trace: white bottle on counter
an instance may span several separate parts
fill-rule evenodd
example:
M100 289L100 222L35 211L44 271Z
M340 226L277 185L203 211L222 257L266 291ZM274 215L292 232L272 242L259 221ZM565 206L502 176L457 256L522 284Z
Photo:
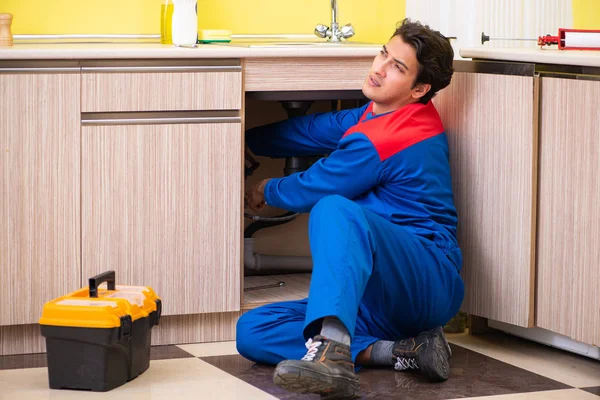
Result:
M197 0L173 0L174 8L172 18L172 40L174 45L196 45L198 32L197 5Z

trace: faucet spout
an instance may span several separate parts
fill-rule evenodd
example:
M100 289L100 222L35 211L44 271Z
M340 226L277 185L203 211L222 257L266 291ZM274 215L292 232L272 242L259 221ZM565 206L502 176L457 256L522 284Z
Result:
M337 16L338 12L337 5L337 0L331 0L331 12L332 16L331 25L331 30L332 34L330 38L330 40L334 42L338 42L341 41L340 37L336 34L339 30L339 25L337 21Z
M331 0L332 19L332 26L334 23L337 24L337 15L338 11L337 6L337 0Z
M332 15L331 28L332 36L331 34L330 40L334 42L338 42L341 41L340 37L336 34L339 30L339 25L337 21L337 16L338 12L337 5L337 0L331 0L331 11Z

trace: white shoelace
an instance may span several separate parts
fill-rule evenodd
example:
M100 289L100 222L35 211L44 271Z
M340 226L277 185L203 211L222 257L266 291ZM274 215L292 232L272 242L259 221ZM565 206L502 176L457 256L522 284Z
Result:
M322 342L320 341L314 341L310 338L306 343L305 345L308 350L307 354L300 360L307 361L313 361L319 348L322 344Z
M394 367L396 371L401 371L409 369L415 369L415 370L419 369L418 365L415 359L413 358L407 358L397 357L397 361Z

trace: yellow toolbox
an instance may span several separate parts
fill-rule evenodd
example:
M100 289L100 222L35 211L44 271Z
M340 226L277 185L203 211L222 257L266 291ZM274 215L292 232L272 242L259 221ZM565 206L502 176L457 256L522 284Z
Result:
M144 372L149 367L150 357L151 328L159 323L162 308L161 301L151 287L115 285L115 271L109 271L89 279L89 286L46 303L39 321L41 333L46 339L49 385L51 389L69 389L86 390L104 392L120 386ZM103 282L107 282L107 289L99 287Z

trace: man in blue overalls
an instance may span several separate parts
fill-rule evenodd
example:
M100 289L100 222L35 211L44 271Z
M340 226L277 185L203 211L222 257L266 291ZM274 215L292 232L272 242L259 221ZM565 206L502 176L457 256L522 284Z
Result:
M446 133L431 98L450 83L453 72L453 50L447 39L438 32L416 22L405 20L375 58L362 89L370 102L362 108L301 117L249 130L246 143L256 155L279 157L331 153L305 171L281 178L264 180L246 192L246 202L255 211L267 205L298 212L310 212L309 233L311 252L314 264L308 299L272 304L248 312L241 317L237 326L237 348L240 354L253 361L276 365L274 382L291 391L320 394L328 398L352 397L360 391L354 365L390 365L399 370L414 369L430 380L441 381L448 378L451 353L441 327L456 314L463 300L464 288L460 273L462 260L456 237L457 217L454 205Z

